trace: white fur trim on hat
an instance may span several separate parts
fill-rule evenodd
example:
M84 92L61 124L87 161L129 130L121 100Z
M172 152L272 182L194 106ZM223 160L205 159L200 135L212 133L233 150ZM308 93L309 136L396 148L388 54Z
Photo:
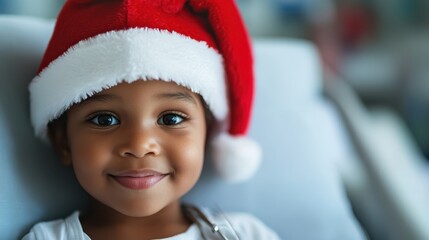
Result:
M255 174L259 167L262 156L262 152L259 145L249 138L242 136L232 136L225 133L221 133L212 140L211 147L213 162L218 174L224 179L230 182L242 182L251 178Z
M37 136L46 138L46 127L48 122L58 117L72 105L81 101L102 90L116 85L121 82L132 82L140 79L145 80L153 79L173 82L186 87L203 97L217 120L225 119L228 111L225 82L225 75L222 56L204 42L197 41L189 37L173 32L147 28L136 28L125 30L107 32L82 41L72 47L68 51L48 65L32 82L29 87L31 104L31 118Z

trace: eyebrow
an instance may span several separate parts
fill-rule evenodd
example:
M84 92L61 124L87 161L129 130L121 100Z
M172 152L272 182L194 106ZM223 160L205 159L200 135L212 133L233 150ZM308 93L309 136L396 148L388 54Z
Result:
M191 94L184 92L176 92L172 93L163 93L156 96L159 98L170 98L180 100L184 100L193 104L197 105L197 103L195 99L193 98Z

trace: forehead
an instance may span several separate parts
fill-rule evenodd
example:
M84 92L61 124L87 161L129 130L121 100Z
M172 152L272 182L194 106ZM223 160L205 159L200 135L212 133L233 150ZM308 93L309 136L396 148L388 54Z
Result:
M181 100L196 105L204 105L205 107L204 101L200 95L192 92L190 89L179 85L174 82L151 80L143 81L142 79L131 83L122 83L97 93L79 103L71 107L73 108L93 102L120 101L128 100L137 101L150 101Z
M182 92L187 93L191 95L197 95L189 89L183 86L181 86L174 82L170 82L158 80L138 80L131 83L124 82L110 88L104 90L96 94L111 93L119 93L123 91L127 93L134 92L149 92L153 93L172 92Z

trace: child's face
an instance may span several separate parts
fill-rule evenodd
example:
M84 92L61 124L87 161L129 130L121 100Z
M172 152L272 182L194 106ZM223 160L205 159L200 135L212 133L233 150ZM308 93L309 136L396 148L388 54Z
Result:
M200 175L202 169L206 136L206 124L203 104L198 95L185 88L170 82L156 81L137 81L131 84L124 83L104 91L73 107L68 111L67 120L67 153L62 157L72 164L77 178L84 189L97 200L125 215L142 217L152 215L172 203L176 202L193 187Z

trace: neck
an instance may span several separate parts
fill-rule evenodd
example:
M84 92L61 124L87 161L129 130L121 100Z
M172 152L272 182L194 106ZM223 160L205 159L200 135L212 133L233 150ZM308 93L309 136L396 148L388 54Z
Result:
M179 201L174 202L164 208L160 211L150 216L140 217L131 217L123 214L95 200L92 200L89 210L84 214L80 218L84 231L92 239L145 239L164 238L176 235L187 230L191 223L183 215Z

